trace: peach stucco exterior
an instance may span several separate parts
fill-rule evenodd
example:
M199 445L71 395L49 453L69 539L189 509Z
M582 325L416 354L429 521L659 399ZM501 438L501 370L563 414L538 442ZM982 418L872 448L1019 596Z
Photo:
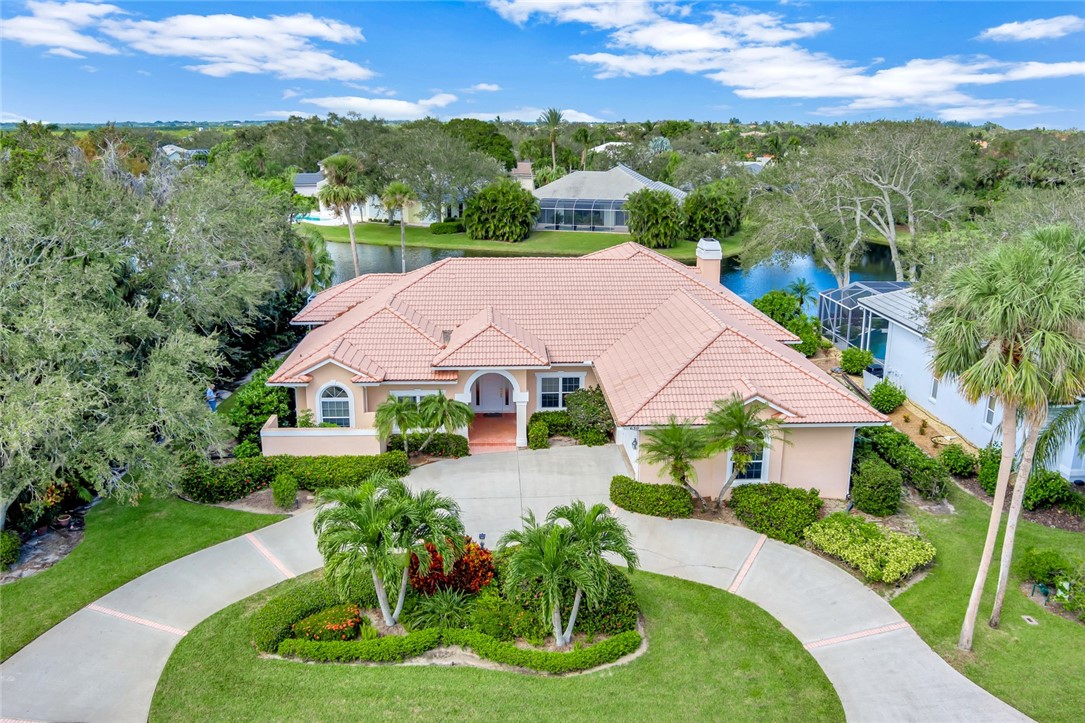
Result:
M264 456L282 455L307 456L371 455L382 451L380 442L374 429L333 428L293 428L285 429L279 428L277 417L273 414L261 430L261 442Z

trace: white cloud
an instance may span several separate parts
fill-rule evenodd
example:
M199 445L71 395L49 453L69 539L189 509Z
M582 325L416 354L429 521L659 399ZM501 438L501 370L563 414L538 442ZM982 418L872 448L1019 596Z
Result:
M502 90L500 85L492 83L477 83L469 88L466 92L496 92Z
M528 122L536 122L546 109L528 106L500 112L492 112L472 113L464 116L481 120L492 120L499 117L505 120L516 120ZM603 122L603 119L594 116L574 109L565 109L560 111L567 122L591 123Z
M391 97L397 95L397 91L393 89L382 86L371 86L354 83L345 83L346 86L357 89L370 94L387 96Z
M76 53L118 54L118 50L110 44L82 32L106 16L126 13L115 5L92 2L49 2L29 0L26 4L29 15L5 18L3 22L3 38L29 46L49 46L52 54L68 57L82 57Z
M97 67L87 64L81 66L82 70L88 73L95 73L99 70Z
M75 52L67 48L57 47L46 51L46 55L56 56L74 59L83 59L87 56Z
M522 25L535 15L558 22L574 22L585 23L601 29L624 27L639 22L649 21L657 17L648 0L489 0L489 5L500 15L507 20Z
M981 39L999 41L1017 41L1047 39L1055 39L1085 29L1085 18L1073 15L1064 15L1046 19L1038 19L1007 23L984 30L977 38Z
M445 107L457 100L457 96L447 93L439 93L431 97L413 102L386 98L371 98L355 96L340 96L309 98L303 99L302 102L314 105L326 111L341 114L355 113L362 116L375 116L389 120L416 120L433 114L435 110ZM289 111L274 111L275 115Z
M14 123L27 122L32 123L39 122L39 119L31 118L7 111L0 111L0 123Z
M140 69L135 72L138 74L146 76L151 76L151 72L141 69Z
M285 100L298 96L301 93L299 91L292 89L285 89L282 93L282 99Z

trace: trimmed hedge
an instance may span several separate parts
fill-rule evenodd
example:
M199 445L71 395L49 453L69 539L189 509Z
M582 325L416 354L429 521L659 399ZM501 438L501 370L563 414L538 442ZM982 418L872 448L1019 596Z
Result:
M573 436L575 432L572 418L567 411L538 411L531 415L529 422L529 426L534 423L541 422L545 424L551 436Z
M802 539L804 530L817 520L822 503L817 489L804 490L788 487L779 483L742 484L732 490L729 504L739 519L750 529L787 543L799 543Z
M892 584L902 580L933 561L936 551L932 544L924 540L892 531L885 530L878 525L839 511L809 526L806 531L807 540L816 548L843 561L852 567L858 569L870 581Z
M693 508L693 498L685 488L670 484L656 484L642 483L623 475L612 477L610 488L610 499L621 508L632 512L669 518L687 518L691 516Z
M428 227L431 233L437 235L443 235L461 233L465 232L465 226L461 219L454 219L446 221L432 224Z
M851 499L859 510L875 515L882 516L894 514L899 510L902 493L903 479L901 473L890 466L887 462L875 456L871 456L859 463L857 471L852 480Z
M560 652L523 649L474 630L458 629L425 629L397 637L389 636L367 641L339 641L319 642L295 639L284 640L279 646L278 653L283 656L318 662L399 662L417 656L442 645L456 645L471 649L481 657L498 663L553 674L559 674L586 670L610 663L637 650L641 643L641 635L635 631L621 633L589 647Z
M456 458L469 456L469 443L467 438L461 435L449 433L436 433L425 450L425 454L440 457L451 457ZM407 441L409 452L413 454L421 451L421 447L429 435L425 433L409 433ZM403 436L397 433L389 436L386 447L390 451L403 451Z
M410 466L406 455L401 450L366 456L325 456L309 457L280 455L239 460L228 464L213 466L201 459L185 465L180 483L181 491L188 497L198 502L216 503L236 500L269 486L278 474L291 474L298 482L299 488L314 491L326 488L357 486L380 469L400 477L409 474Z
M282 472L275 476L271 484L274 504L281 509L285 509L293 507L297 500L298 486L297 479L291 474L287 472Z
M549 440L550 433L549 428L544 420L534 420L528 426L528 445L530 449L545 449L550 447Z
M870 442L873 450L883 459L896 469L902 473L906 482L914 486L920 495L927 499L941 499L946 496L950 482L948 473L940 461L930 457L911 441L907 435L891 427L863 427L857 435Z
M582 389L569 394L566 398L567 405L572 400L571 408L578 408L578 413L585 424L579 424L568 410L540 411L531 415L528 425L529 448L534 449L549 448L549 438L555 436L573 437L581 444L587 446L597 446L607 444L611 441L610 433L615 427L599 388L595 387L590 389ZM541 438L542 433L541 425L545 425L546 430L545 444ZM534 426L536 437L533 445L532 439L532 430ZM600 411L599 403L603 405Z
M288 591L275 597L253 615L250 625L254 643L258 650L265 652L275 652L281 642L288 638L296 622L330 607L339 602L338 598L322 580L299 585Z

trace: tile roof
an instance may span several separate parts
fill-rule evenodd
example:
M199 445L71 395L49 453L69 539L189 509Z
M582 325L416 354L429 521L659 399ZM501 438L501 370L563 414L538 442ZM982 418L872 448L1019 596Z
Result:
M346 311L367 300L379 291L387 287L393 282L401 279L403 275L392 273L373 273L362 275L348 281L336 285L317 294L290 323L297 325L320 324L330 321Z
M541 198L623 200L633 193L647 188L665 191L680 201L686 196L685 192L661 182L654 181L621 164L607 171L575 171L534 190L534 196Z
M489 306L451 332L447 345L433 360L433 366L441 368L474 368L486 366L521 367L546 366L550 363L543 341Z

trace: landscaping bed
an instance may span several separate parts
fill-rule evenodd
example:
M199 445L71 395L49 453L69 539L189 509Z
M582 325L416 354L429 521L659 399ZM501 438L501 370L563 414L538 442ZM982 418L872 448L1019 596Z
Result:
M1022 518L1031 522L1048 527L1081 534L1085 534L1085 517L1058 507L1047 507L1034 510L1021 509ZM975 478L955 478L956 485L989 507L994 498L982 488ZM1007 504L1012 491L1011 486L1007 492ZM1085 496L1085 494L1075 491L1075 494Z

